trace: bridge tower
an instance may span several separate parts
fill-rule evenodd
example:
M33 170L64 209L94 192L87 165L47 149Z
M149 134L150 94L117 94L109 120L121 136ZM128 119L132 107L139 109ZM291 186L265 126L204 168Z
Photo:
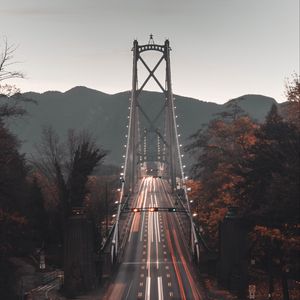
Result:
M137 40L134 40L132 49L133 55L132 88L130 102L130 113L127 144L124 173L125 179L125 189L132 192L137 180L145 154L142 150L144 147L145 136L139 132L145 132L145 130L140 130L140 118L144 119L148 125L147 133L152 132L157 136L156 141L158 140L161 143L162 155L155 155L156 158L160 158L161 162L165 167L165 172L170 182L173 192L176 188L176 177L183 178L183 172L178 138L176 121L175 117L174 100L172 89L170 53L171 50L169 40L166 40L163 45L156 44L151 34L148 44L139 45ZM149 116L143 106L140 100L141 93L152 77L162 92L164 98L164 102L162 107L154 118ZM155 51L161 53L161 56L152 70L143 56L144 52L151 52ZM138 82L138 65L141 64L146 70L148 75L143 83L139 87ZM161 83L155 73L158 68L163 62L165 65L165 84ZM164 126L157 126L157 120L162 117Z
M199 259L199 247L195 229L190 210L181 157L177 128L173 93L172 88L170 54L171 49L168 39L162 44L156 44L151 34L148 44L139 45L137 40L134 40L132 49L133 53L132 87L130 99L130 108L126 148L125 161L123 170L121 177L122 186L120 190L120 199L112 236L111 253L111 262L115 263L120 252L126 235L121 233L123 228L121 215L123 209L128 204L128 200L134 195L136 183L142 172L145 172L144 168L151 160L151 163L155 162L159 171L169 182L174 195L178 184L183 192L186 203L187 216L190 224L191 242L191 248ZM152 116L145 107L145 99L141 95L145 87L152 77L162 92L162 100ZM160 57L157 61L153 68L149 68L143 53L152 51L158 53ZM138 65L144 66L148 75L141 85L138 84ZM164 85L161 83L155 73L161 64L165 65L164 73L165 79ZM149 106L155 106L158 104L152 101ZM148 102L154 99L147 99Z

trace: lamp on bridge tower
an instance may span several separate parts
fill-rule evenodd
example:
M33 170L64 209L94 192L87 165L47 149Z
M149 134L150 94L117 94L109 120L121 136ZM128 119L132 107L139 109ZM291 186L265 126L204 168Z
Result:
M150 34L148 44L155 44L153 37L153 34Z

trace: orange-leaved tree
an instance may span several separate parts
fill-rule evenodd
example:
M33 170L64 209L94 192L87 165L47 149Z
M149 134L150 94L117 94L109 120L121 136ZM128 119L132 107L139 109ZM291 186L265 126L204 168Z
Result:
M236 189L236 185L243 179L239 172L242 161L249 155L248 150L255 142L254 132L257 126L239 107L235 101L230 101L226 112L218 115L216 119L212 120L206 127L202 128L195 134L191 137L192 141L185 149L194 156L196 162L192 168L195 180L199 180L198 193L194 198L195 205L198 209L198 218L202 225L204 230L208 232L210 246L217 247L217 242L218 224L225 216L228 206L233 206L238 204L239 200L239 193Z

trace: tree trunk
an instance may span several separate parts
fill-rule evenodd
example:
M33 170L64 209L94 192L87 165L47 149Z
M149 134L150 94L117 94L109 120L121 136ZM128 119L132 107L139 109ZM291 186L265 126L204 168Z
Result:
M283 300L289 300L289 295L288 284L285 270L284 269L282 260L281 258L280 263L281 276L282 286Z
M268 252L268 263L269 287L268 299L271 300L272 300L273 297L274 287L273 265L273 252L272 245L270 242Z
M85 292L93 290L96 286L97 282L96 275L96 266L92 225L83 214L77 216L73 216L69 218L65 234L64 264L65 279L65 283L64 287L66 294L73 297Z

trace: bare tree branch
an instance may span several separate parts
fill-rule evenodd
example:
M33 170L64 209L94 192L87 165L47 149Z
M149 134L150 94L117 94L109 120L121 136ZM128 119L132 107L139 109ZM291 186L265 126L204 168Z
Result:
M15 45L9 45L6 38L4 39L2 48L0 43L0 120L4 119L2 118L17 117L22 116L26 114L26 110L23 106L24 102L36 102L31 99L26 98L21 94L20 89L13 84L4 82L8 80L20 78L24 78L24 74L22 72L13 70L10 68L14 65L19 62L14 61L14 54L17 48Z
M33 164L40 173L49 180L49 183L56 186L57 195L55 197L58 201L64 215L67 216L70 212L71 206L81 206L88 191L86 186L89 177L100 163L101 164L107 153L102 148L97 146L93 137L86 131L77 132L74 130L69 130L66 143L61 143L57 134L51 127L44 128L41 143L36 147L37 153L37 158L33 160Z
M17 47L14 45L9 45L6 38L5 40L4 38L4 44L3 49L0 55L0 82L8 79L19 78L24 78L24 74L22 72L9 70L9 68L17 63L16 61L13 61L15 50L16 52Z

